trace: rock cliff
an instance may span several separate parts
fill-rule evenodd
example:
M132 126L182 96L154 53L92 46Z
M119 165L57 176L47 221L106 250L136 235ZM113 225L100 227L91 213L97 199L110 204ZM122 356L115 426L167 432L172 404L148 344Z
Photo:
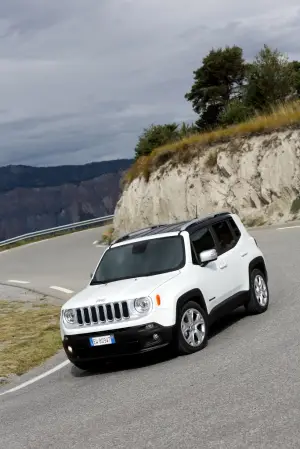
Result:
M0 167L0 241L11 237L29 232L101 216L113 214L115 206L120 195L120 181L126 169L130 166L132 160L116 160L76 166L43 167L13 166Z
M133 180L124 190L115 210L114 227L118 235L148 225L187 219L219 210L228 210L239 213L246 225L269 224L298 218L300 214L300 130L296 129L245 138L234 139L229 142L208 147L205 151L194 151L195 155L192 160L185 164L174 165L174 161L169 161L151 174L148 181L141 177Z

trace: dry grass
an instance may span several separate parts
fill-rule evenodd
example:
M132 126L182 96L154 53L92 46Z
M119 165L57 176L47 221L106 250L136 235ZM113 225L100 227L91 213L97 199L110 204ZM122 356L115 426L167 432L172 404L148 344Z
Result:
M300 198L296 198L293 202L291 206L291 213L294 214L294 215L299 213L300 209Z
M217 163L218 153L217 151L211 151L208 155L206 160L205 163L206 167L211 169L216 166Z
M177 142L168 144L158 148L149 155L139 158L127 172L123 182L123 187L129 184L137 177L142 176L148 181L150 174L167 162L171 160L174 165L181 163L187 163L195 157L211 146L218 143L225 143L234 138L244 138L286 129L300 125L300 102L296 101L282 106L275 109L269 114L256 116L246 122L231 126L226 128L222 128L209 132L196 134Z
M0 376L6 377L12 374L20 375L37 366L56 353L61 347L61 341L59 329L59 325L60 307L55 305L43 304L42 305L17 302L1 301L0 300L0 307L1 335L0 350Z
M114 239L114 227L110 226L107 230L103 232L101 242L102 243L109 245L111 244Z

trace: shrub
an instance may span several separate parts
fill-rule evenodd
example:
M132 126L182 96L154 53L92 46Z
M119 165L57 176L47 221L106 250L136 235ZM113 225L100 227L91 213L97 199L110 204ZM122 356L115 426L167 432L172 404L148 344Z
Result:
M252 115L253 117L254 111L249 107L247 107L243 101L238 99L232 99L227 105L220 115L219 118L219 122L221 126L229 126L235 124L244 122L248 120Z
M108 245L111 244L114 239L114 229L111 225L102 235L102 238L101 242Z

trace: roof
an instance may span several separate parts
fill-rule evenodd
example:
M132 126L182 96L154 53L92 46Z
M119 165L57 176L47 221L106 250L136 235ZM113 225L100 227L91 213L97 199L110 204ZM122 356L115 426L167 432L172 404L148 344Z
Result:
M162 234L186 231L190 231L194 227L200 224L204 224L216 218L223 216L230 215L230 212L221 212L212 214L190 220L182 221L174 223L166 224L159 224L155 225L145 228L137 230L122 236L117 239L113 241L111 245L125 241L133 239Z

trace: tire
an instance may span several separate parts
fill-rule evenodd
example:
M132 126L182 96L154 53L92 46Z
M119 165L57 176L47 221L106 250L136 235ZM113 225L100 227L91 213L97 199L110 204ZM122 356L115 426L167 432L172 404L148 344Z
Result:
M208 318L206 313L197 302L191 300L184 304L179 311L177 319L176 332L176 337L175 341L177 354L182 355L192 354L201 350L207 345L208 333ZM196 333L194 327L194 333L189 326L184 333L183 322L188 322L188 314L192 314L193 317L191 322L196 323L197 317L199 321L197 328L200 333ZM191 344L188 341L192 331Z
M250 288L249 297L250 295L249 301L245 305L247 312L251 314L259 314L263 313L268 309L269 303L269 291L268 286L265 275L258 269L253 269L250 275Z

